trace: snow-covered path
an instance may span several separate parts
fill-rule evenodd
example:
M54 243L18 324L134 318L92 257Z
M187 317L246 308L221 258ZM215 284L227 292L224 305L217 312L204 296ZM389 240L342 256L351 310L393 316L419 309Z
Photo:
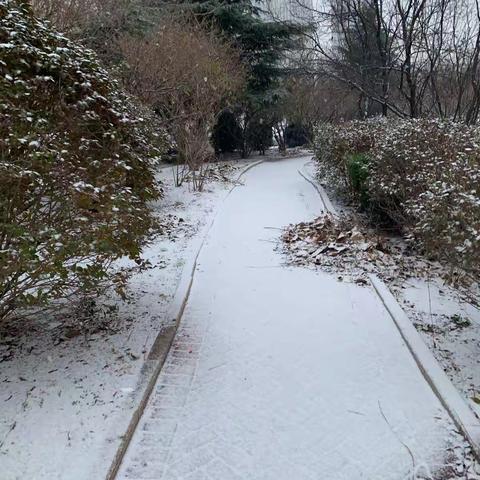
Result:
M296 171L308 160L304 158L262 164L249 171L244 178L245 186L234 189L217 216L201 254L190 298L175 342L121 468L118 478L142 480L216 479L223 480L359 480L411 480L413 468L423 473L444 464L453 427L445 411L423 378L389 316L371 289L337 281L335 277L310 270L282 266L282 256L273 250L280 231L276 229L290 223L311 219L320 213L321 203L317 193Z

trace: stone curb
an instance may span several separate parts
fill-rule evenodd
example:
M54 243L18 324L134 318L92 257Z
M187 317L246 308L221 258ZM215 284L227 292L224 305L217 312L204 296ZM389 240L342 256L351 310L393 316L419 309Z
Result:
M317 180L311 176L308 172L304 171L298 170L299 175L301 176L309 183L313 186L319 195L321 200L324 207L325 212L329 213L335 217L337 217L338 213L329 198L323 187L319 184Z
M424 377L460 431L467 439L477 460L480 460L480 421L473 411L463 399L427 346L423 341L420 335L385 283L376 276L370 273L369 278L376 293L394 322Z

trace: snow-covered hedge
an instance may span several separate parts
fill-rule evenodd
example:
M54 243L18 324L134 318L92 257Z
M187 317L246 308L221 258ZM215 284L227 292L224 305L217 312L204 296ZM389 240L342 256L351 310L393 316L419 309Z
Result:
M151 225L151 218L146 202L158 195L151 169L149 156L153 154L142 124L135 118L133 106L99 65L94 54L53 31L47 23L35 19L26 0L0 0L0 282L0 318L22 306L43 303L70 293L76 289L95 290L103 281L111 278L108 268L112 260L124 255L138 258L142 240Z
M457 123L435 120L394 120L376 119L363 122L358 121L337 125L324 125L318 128L316 139L316 152L321 166L336 175L356 198L360 198L371 212L384 214L417 239L429 254L470 271L480 272L480 128Z

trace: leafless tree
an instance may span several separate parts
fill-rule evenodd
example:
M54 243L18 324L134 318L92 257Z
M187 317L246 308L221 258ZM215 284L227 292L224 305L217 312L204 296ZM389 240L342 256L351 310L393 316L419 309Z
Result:
M313 6L305 0L294 0L307 11L315 28L305 34L308 38L301 66L306 73L341 83L356 91L358 96L358 117L364 117L376 114L415 117L431 116L450 117L472 123L477 121L480 110L480 84L478 80L480 71L480 0L320 0Z
M123 54L128 66L124 76L124 82L128 90L152 108L162 121L164 126L175 142L179 155L179 164L188 166L196 189L201 189L203 185L205 162L213 158L214 154L209 137L217 116L244 86L245 75L238 53L226 41L213 32L192 23L169 18L161 26L158 31L145 38L126 36L120 42Z

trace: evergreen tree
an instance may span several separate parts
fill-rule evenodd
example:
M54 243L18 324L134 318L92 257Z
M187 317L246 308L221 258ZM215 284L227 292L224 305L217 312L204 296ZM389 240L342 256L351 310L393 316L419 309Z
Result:
M249 93L256 96L267 93L275 84L277 80L285 71L285 66L282 62L285 52L296 48L298 35L302 32L302 28L297 24L285 22L276 22L268 18L264 11L250 0L195 0L187 5L197 17L210 22L230 39L242 51L242 57L250 68L251 74L248 87Z
M231 153L238 149L241 145L242 132L237 120L237 117L234 112L229 109L225 109L219 116L216 126L215 126L212 134L212 138L216 153Z
M258 138L255 139L255 145L251 145L251 125L258 124L265 115L262 115L279 99L281 79L290 71L284 53L299 48L299 40L306 27L290 22L276 22L269 18L265 11L250 0L195 0L181 4L202 21L206 21L225 34L241 52L241 58L248 68L249 74L246 91L236 110L238 115L238 122L241 126L242 136L241 148L243 156L247 156L251 149L259 144ZM266 128L261 128L265 137L260 143L264 145L269 143L271 132ZM224 128L220 125L216 130L221 132ZM220 116L220 121L225 118Z

